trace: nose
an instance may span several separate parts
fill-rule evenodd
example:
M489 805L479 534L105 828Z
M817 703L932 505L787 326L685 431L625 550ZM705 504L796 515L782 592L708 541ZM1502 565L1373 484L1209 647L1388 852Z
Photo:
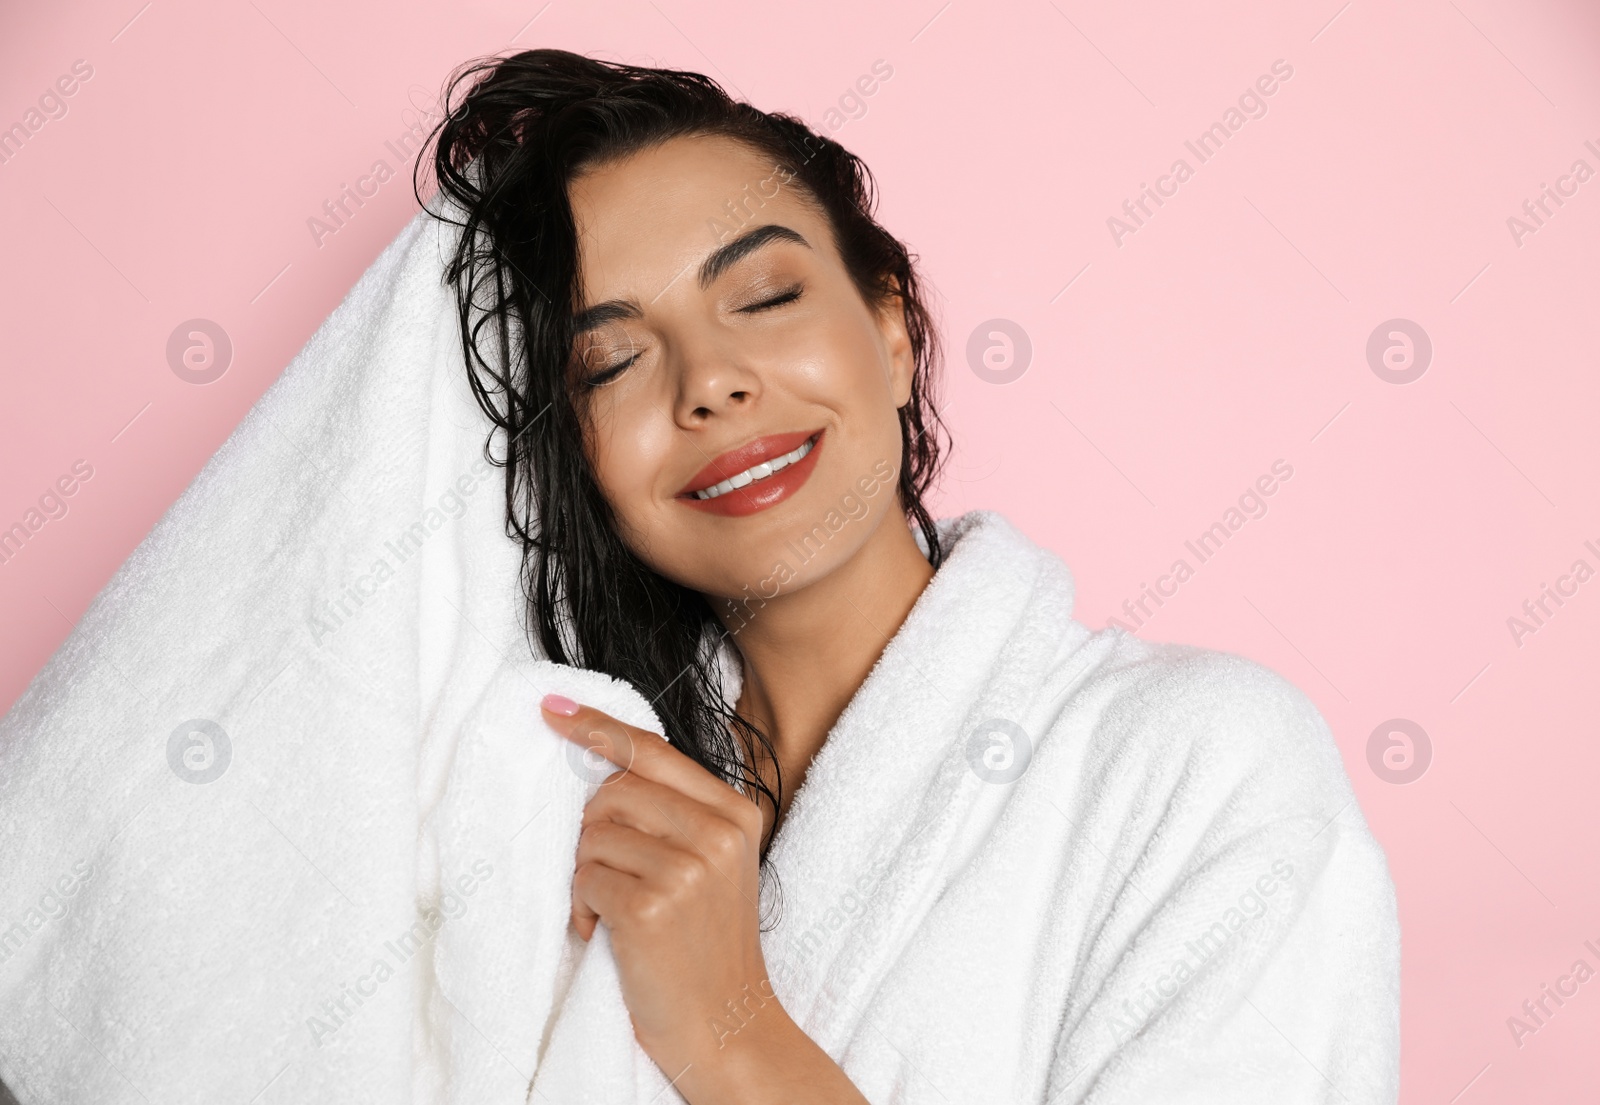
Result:
M682 428L693 429L703 427L708 420L748 407L760 396L761 386L758 374L732 350L714 342L702 341L689 348L682 349L675 419Z

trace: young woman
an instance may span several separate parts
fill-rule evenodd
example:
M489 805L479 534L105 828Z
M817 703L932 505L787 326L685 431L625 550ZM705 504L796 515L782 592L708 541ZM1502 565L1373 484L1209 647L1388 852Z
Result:
M872 179L858 158L793 118L733 102L707 77L536 50L471 66L451 86L468 85L437 133L437 180L466 214L452 267L478 400L509 441L506 512L523 544L530 620L549 658L605 672L638 688L662 720L666 742L558 695L544 701L545 721L624 768L588 804L571 881L571 919L584 939L606 925L638 1040L688 1101L1392 1100L1397 1082L1397 925L1386 864L1354 805L1338 754L1310 702L1272 673L1233 657L1088 630L1073 619L1067 570L993 513L935 523L924 500L938 469L943 430L931 398L938 340L911 255L872 218Z

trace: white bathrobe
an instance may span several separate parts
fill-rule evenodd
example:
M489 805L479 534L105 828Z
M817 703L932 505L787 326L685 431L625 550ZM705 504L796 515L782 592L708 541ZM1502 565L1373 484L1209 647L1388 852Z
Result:
M1114 629L1093 632L1072 618L1073 584L1066 566L995 514L978 512L942 525L954 543L944 563L815 758L770 852L781 883L781 923L762 940L778 1001L875 1103L998 1102L1394 1102L1398 1084L1398 923L1385 857L1364 824L1328 729L1304 694L1263 666L1221 652L1147 643ZM725 1040L761 1008L747 999L706 1032ZM558 1086L581 1068L554 1048L542 1075ZM666 1083L653 1077L630 1101L648 1102Z
M586 945L569 928L570 886L580 815L599 775L539 720L538 698L554 690L659 732L648 702L629 686L534 656L520 622L517 549L505 534L499 476L480 460L486 425L466 389L451 299L438 280L452 232L419 213L365 275L105 588L0 725L0 1077L24 1105L174 1102L671 1105L678 1094L633 1039L604 928ZM1390 1102L1396 1095L1398 938L1393 889L1326 728L1303 694L1269 671L1236 657L1147 643L1073 622L1069 572L996 515L976 514L948 523L952 552L813 762L771 850L782 893L779 926L763 940L777 998L874 1102ZM735 1041L745 1007L705 1030Z

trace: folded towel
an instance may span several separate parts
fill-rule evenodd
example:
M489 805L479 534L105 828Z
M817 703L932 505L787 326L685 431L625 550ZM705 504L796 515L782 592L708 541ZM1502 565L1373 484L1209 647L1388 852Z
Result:
M0 1076L23 1104L160 1101L501 1103L682 1101L633 1038L604 927L586 944L569 927L570 879L583 802L609 771L539 722L538 698L553 690L660 733L646 699L606 676L549 664L523 632L518 547L505 535L502 474L482 459L488 424L468 391L451 296L439 276L453 231L422 212L389 246L109 583L0 725L0 1008ZM772 846L783 906L764 943L777 999L875 1102L1393 1101L1397 1077L1397 930L1392 885L1322 720L1303 695L1269 671L1237 658L1089 630L1072 619L1072 580L1061 561L981 511L942 524L953 550L818 754ZM737 1032L748 1008L705 1027L720 1039Z

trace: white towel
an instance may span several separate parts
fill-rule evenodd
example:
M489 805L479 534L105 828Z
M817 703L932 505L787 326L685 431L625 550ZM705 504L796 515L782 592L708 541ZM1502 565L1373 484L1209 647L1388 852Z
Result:
M387 249L122 568L0 726L0 1076L24 1104L159 1101L470 1103L682 1101L633 1038L603 925L586 945L568 927L570 881L582 804L603 775L538 721L539 696L554 690L659 732L648 703L628 686L535 657L522 630L517 547L505 536L501 474L480 461L487 424L469 396L440 260L452 234L422 212ZM1089 631L1074 620L1068 571L993 514L943 523L954 549L813 763L772 848L784 896L779 927L763 939L778 1000L875 1102L1393 1101L1397 1080L1397 930L1392 886L1323 722L1302 694L1269 671L1237 658Z
M503 472L482 460L489 424L471 397L442 264L456 232L420 211L378 258L115 575L0 725L0 1078L23 1104L183 1101L297 1102L523 1102L552 1000L585 781L566 766L567 743L538 720L541 694L558 690L659 732L641 696L604 677L539 660L522 629L518 546L505 532ZM502 1053L499 1073L456 1062L480 1028ZM481 971L460 963L447 938L458 931L487 934ZM504 829L467 841L457 828L490 813Z

